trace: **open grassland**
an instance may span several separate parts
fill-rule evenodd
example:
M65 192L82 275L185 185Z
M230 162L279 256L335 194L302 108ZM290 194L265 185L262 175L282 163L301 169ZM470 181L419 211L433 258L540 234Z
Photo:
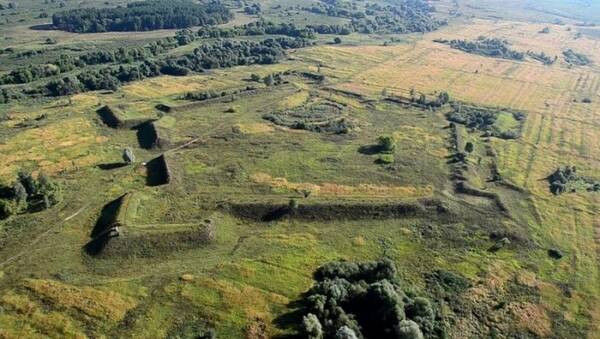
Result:
M481 34L508 39L517 49L559 54L566 47L581 51L600 64L596 42L585 38L576 39L562 26L551 26L551 33L537 38L542 25L477 20L395 45L359 45L357 36L340 46L320 46L290 53L290 58L277 65L239 67L186 77L160 77L132 83L112 93L91 92L52 103L15 104L7 108L10 119L2 124L1 154L5 155L0 180L10 182L19 169L44 170L64 184L65 201L53 210L12 219L1 225L0 268L0 337L44 337L127 336L145 338L165 337L192 323L207 322L223 338L243 337L261 327L268 336L290 334L289 305L311 286L313 270L324 262L337 259L365 260L388 256L398 263L400 277L420 290L426 290L425 275L435 269L449 270L468 278L472 284L464 297L481 311L538 337L579 335L594 338L600 317L598 196L586 193L551 196L545 177L559 165L575 165L581 173L597 176L600 166L599 75L597 66L569 68L563 61L546 67L532 60L515 62L470 55L431 41L436 38L473 39ZM407 96L412 88L428 95L447 90L454 99L480 105L522 110L528 114L521 139L508 141L492 138L489 144L497 153L496 164L502 176L526 192L497 188L487 182L491 160L479 135L460 128L461 137L476 144L468 173L474 187L496 191L511 211L507 218L481 197L454 195L448 179L449 133L444 109L432 112L379 100L383 92ZM135 192L125 218L142 230L145 226L167 231L170 226L193 223L209 218L218 226L214 244L147 257L92 258L82 251L104 205L128 192ZM293 198L302 206L337 203L375 204L439 197L460 217L446 222L418 216L378 220L345 218L335 221L288 218L267 222L234 216L228 208L236 204L287 204ZM357 125L347 136L283 128L265 120L262 115L302 106L315 97L345 105L345 115ZM241 89L248 85L252 72L262 76L287 70L319 72L327 76L323 86L299 78L252 95L206 102L187 109L166 114L154 109L158 103L175 107L188 103L179 98L189 91ZM170 144L164 149L138 148L138 131L111 129L102 123L96 111L104 105L119 107L130 118L161 118L156 123ZM149 187L144 176L149 175L142 164L105 170L102 166L121 162L121 150L132 145L139 164L166 152L174 176L167 186ZM362 146L372 146L379 135L393 135L397 142L392 165L376 164L377 155L360 152ZM527 239L493 253L490 232L507 229ZM477 335L477 320L463 318L452 328L452 336ZM547 257L548 248L560 248L566 256L559 261ZM591 104L580 103L582 95L592 97ZM331 89L340 89L360 95L345 94ZM503 300L506 308L494 308ZM35 125L18 125L33 120Z

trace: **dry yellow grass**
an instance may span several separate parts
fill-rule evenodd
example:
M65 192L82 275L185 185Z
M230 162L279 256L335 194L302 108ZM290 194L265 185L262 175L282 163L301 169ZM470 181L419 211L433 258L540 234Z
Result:
M136 306L136 302L132 299L111 291L104 291L90 287L79 287L61 283L56 281L35 279L28 279L24 281L24 286L34 292L40 297L49 301L59 307L63 307L76 309L91 317L113 321L119 321L123 319L127 311L128 311Z
M275 129L273 126L265 123L247 123L243 124L237 124L232 127L235 131L238 131L243 134L259 134L268 133L274 131Z
M18 294L11 291L2 296L0 300L2 307L13 311L12 316L8 315L0 315L0 338L32 338L55 337L79 339L86 338L86 335L75 325L71 319L61 313L52 311L50 312L45 311L39 304L30 300L27 296Z
M0 178L7 180L12 178L22 165L33 162L38 165L40 170L49 173L55 173L62 170L72 169L79 166L87 166L98 163L100 158L89 151L95 146L106 142L107 138L97 134L97 130L92 125L91 121L83 117L78 117L54 123L40 128L29 129L11 138L5 143L0 145L0 152L3 156L3 165L0 169Z
M301 191L306 190L315 195L322 196L333 196L342 197L346 196L369 197L381 197L414 198L431 196L433 193L433 187L395 186L381 186L373 184L359 184L355 186L341 185L333 183L323 183L319 184L309 183L293 183L284 178L274 178L268 174L264 173L256 173L251 176L252 180L257 183L266 184L275 189L283 189L295 191Z

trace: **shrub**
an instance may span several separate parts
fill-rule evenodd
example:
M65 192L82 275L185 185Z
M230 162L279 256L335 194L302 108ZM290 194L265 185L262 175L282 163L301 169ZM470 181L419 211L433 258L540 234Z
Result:
M390 154L380 154L376 162L379 164L393 164L395 161L394 155Z
M472 142L467 142L465 146L465 150L466 152L471 153L474 151L474 146Z
M379 151L383 153L391 153L395 152L396 142L393 136L388 135L386 136L380 136L378 139L378 143Z
M415 297L413 293L407 294L402 290L395 264L389 258L374 262L330 262L320 267L314 272L315 284L306 295L307 312L303 319L302 327L306 338L380 338L384 339L401 338L423 338L423 333L432 338L444 337L444 328L436 322L436 306L425 297Z

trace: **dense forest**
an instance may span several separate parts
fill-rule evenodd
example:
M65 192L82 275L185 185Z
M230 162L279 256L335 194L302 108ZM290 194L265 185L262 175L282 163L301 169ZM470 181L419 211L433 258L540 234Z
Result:
M446 23L445 21L440 21L433 18L432 13L435 12L435 8L425 1L419 0L405 0L403 1L395 1L385 5L379 4L367 3L364 11L357 10L354 4L338 1L325 1L302 9L313 13L326 15L334 17L339 17L351 19L351 23L343 29L361 33L400 33L427 32L435 30Z
M178 29L196 26L213 25L228 22L234 15L222 4L218 0L200 4L185 0L153 0L148 1L128 3L127 7L74 9L53 14L53 26L58 29L72 32L85 33L119 31L144 31L162 29Z
M513 60L524 60L525 53L510 49L510 44L508 41L496 38L488 38L480 35L476 41L458 40L435 40L436 42L448 44L451 47L468 53L481 55L491 57Z

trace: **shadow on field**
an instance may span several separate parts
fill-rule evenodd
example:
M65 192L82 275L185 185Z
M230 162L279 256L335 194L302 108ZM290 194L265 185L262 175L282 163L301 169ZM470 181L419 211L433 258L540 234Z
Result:
M102 170L112 170L121 168L127 166L127 163L121 162L119 163L113 163L99 164L97 167Z
M297 339L304 338L299 334L302 332L300 326L302 324L302 320L306 310L306 304L302 301L307 296L303 295L300 300L293 301L287 304L287 309L292 311L283 314L273 320L273 324L280 328L288 330L293 330L296 334L287 334L276 336L273 338L284 339Z
M118 211L121 205L123 196L118 198L110 202L103 207L101 211L100 217L98 218L90 236L94 238L101 234L111 227L115 223L117 216Z
M38 25L34 25L29 27L31 30L44 31L55 30L55 27L51 24L42 24Z
M140 147L146 149L152 149L158 145L158 134L156 128L152 122L147 122L134 127L133 129L136 130L136 134Z
M147 170L146 184L151 187L164 185L170 183L170 173L164 155L162 155L148 162L146 166Z
M359 147L358 152L365 155L374 155L380 153L381 147L378 145L376 144L372 144L374 145L367 145Z

